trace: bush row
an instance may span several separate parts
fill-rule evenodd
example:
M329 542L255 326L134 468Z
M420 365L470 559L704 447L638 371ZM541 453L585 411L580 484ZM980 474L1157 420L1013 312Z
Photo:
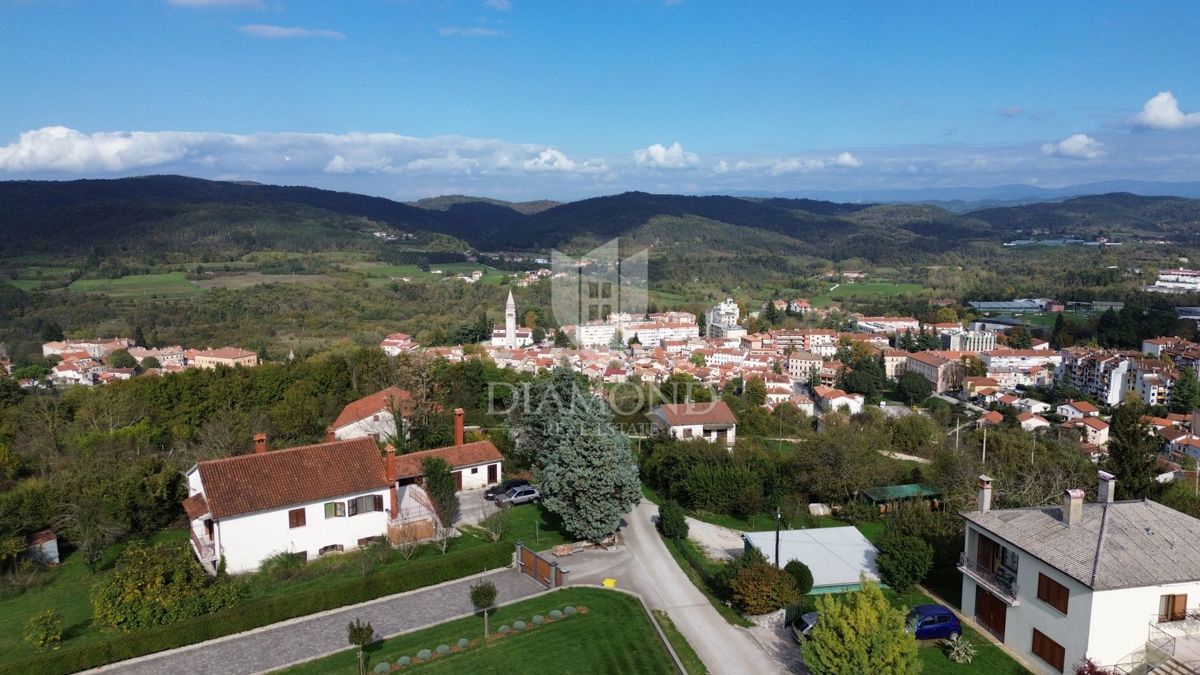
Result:
M0 667L0 673L42 674L53 675L71 673L147 654L192 644L297 617L440 583L488 569L503 567L511 563L512 547L508 544L490 544L377 572L369 576L340 582L323 587L249 602L229 609L162 627L114 636L97 643L68 648Z

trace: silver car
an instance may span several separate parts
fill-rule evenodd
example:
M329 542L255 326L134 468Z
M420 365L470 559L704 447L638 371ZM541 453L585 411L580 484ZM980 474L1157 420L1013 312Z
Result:
M516 505L539 501L540 495L537 489L530 485L525 485L512 488L503 494L496 497L496 503L501 506Z

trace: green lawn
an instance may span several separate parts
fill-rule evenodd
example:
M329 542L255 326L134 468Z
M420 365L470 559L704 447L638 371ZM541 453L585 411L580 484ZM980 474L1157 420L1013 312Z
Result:
M35 290L39 288L43 285L44 281L35 279L9 279L5 282L10 285L25 291Z
M92 625L89 592L97 577L106 573L128 542L110 547L96 575L89 573L78 554L67 555L58 569L47 572L47 583L0 602L0 672L9 664L35 656L39 653L21 637L24 625L33 614L45 608L57 609L64 617L64 649L82 646L113 637L113 633ZM361 578L363 574L355 552L326 556L309 563L301 574L286 580L277 580L266 577L252 577L249 597L238 607L248 612L256 606L307 591L311 591ZM564 541L557 519L537 504L512 507L503 542L514 542L519 540L536 549L544 550ZM489 545L490 541L480 533L469 533L454 539L445 555L432 546L424 546L409 560L394 552L370 574L378 574L446 556L448 563L457 560L455 554ZM153 543L185 540L188 534L183 530L166 530L150 538ZM461 569L458 577L476 573L483 569Z
M694 649L682 634L678 630L665 611L659 610L652 610L655 618L683 665L687 675L707 675L708 671Z
M32 615L43 609L54 609L63 616L64 644L73 646L95 642L105 636L104 632L91 626L90 589L96 578L85 566L80 555L67 555L60 567L46 572L45 584L0 602L0 670L5 663L34 656L39 653L28 643L24 641L22 635L25 624ZM184 540L188 534L182 530L167 530L149 539L155 543ZM109 548L100 566L101 570L111 566L128 541Z
M115 297L151 297L174 298L192 297L202 292L197 286L187 279L183 271L157 274L132 275L111 279L79 279L68 287L70 291L88 293L101 293Z
M540 672L551 673L610 673L667 674L676 672L671 660L637 599L615 591L581 588L568 588L496 609L490 619L492 630L522 619L528 626L525 630L487 641L482 640L483 620L479 615L460 619L382 641L369 648L368 673L380 662L394 663L402 656L414 657L421 648L433 650L440 644L455 645L459 639L469 639L471 644L465 651L435 658L431 662L405 668L404 672L415 671L423 674ZM356 655L352 649L332 656L282 671L296 675L357 674ZM532 625L532 615L547 616L552 609L561 609L567 605L584 606L586 612L540 626Z

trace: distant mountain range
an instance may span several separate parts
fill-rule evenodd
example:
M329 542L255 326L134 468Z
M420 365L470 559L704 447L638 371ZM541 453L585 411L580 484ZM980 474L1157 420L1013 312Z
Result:
M631 192L565 203L546 201L516 203L455 195L406 204L381 198L309 188L213 181L176 176L151 176L109 180L0 182L0 257L49 252L82 256L101 248L106 254L147 255L200 251L222 256L259 250L327 250L341 248L376 248L382 244L373 234L383 228L412 233L411 245L437 250L546 251L553 247L579 250L616 237L651 248L651 255L671 252L692 258L705 255L810 256L835 260L859 257L878 262L908 262L977 243L1028 237L1035 228L1040 236L1149 237L1192 241L1200 236L1200 200L1171 196L1141 196L1127 191L1045 201L1065 192L1020 186L974 190L942 190L939 197L979 201L986 196L1016 201L1037 193L1037 202L965 210L933 204L892 201L901 192L873 192L878 201L849 203L807 198L663 195ZM1139 183L1143 191L1166 185L1200 185Z
M1064 187L1046 188L1033 185L1013 184L988 187L951 187L937 188L804 191L793 193L740 192L736 196L759 197L800 197L841 202L916 202L933 203L958 212L972 211L995 206L1012 205L1045 201L1057 201L1073 197L1121 192L1145 196L1168 196L1200 198L1200 182L1165 182L1122 180L1113 180Z

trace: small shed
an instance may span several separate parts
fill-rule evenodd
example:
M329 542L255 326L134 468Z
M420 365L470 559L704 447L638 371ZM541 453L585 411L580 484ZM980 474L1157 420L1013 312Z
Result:
M35 533L32 535L28 551L31 558L44 565L56 565L60 563L57 536L53 531L47 529Z
M803 562L811 571L813 579L812 595L854 591L860 588L860 575L878 583L879 579L875 562L877 550L854 526L784 530L779 533L779 555L782 566L794 559ZM745 549L758 548L770 563L774 564L776 531L743 533Z
M863 491L863 497L870 503L878 509L881 515L889 513L897 508L901 503L919 499L926 501L931 509L937 511L942 509L942 491L934 486L926 484L904 484L875 487Z

